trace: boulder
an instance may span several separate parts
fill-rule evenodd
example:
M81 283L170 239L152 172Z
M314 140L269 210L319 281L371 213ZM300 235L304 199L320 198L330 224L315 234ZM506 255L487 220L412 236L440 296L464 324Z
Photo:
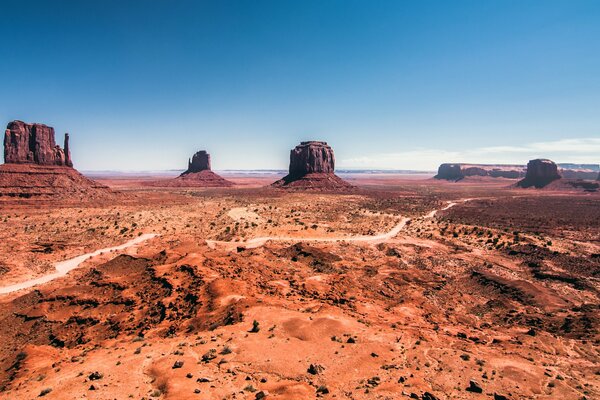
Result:
M333 150L326 142L320 141L305 141L291 150L290 155L289 174L272 184L273 187L304 189L337 189L352 188L353 186L334 174L335 164L335 160Z
M527 170L525 178L518 182L518 186L525 188L531 187L542 188L546 186L550 183L561 178L561 176L558 172L558 167L553 161L546 159L537 159L533 160L530 160L527 165Z
M12 121L7 126L4 139L4 158L6 164L32 164L54 166L67 166L72 167L72 163L70 155L68 141L70 137L65 133L64 150L55 143L55 135L54 128L38 123L27 123L20 121Z

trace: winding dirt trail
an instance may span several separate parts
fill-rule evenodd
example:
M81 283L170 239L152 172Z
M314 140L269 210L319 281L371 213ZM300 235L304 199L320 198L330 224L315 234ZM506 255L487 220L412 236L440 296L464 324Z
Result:
M56 272L8 286L0 287L0 294L6 294L49 282L57 278L64 276L69 272L77 268L85 261L90 258L107 252L123 250L136 245L159 235L154 233L150 233L141 235L121 245L97 250L93 252L84 254L55 264Z
M402 217L398 223L388 232L376 235L368 236L364 235L356 236L347 236L329 237L325 238L321 237L303 237L281 236L270 236L253 238L246 241L226 241L206 240L207 245L211 248L215 248L217 245L221 245L231 247L242 247L247 249L251 249L263 246L269 241L275 241L284 242L288 241L303 242L342 242L375 244L388 241L395 237L400 231L404 229L411 218ZM468 198L450 202L445 206L439 209L433 210L419 218L427 219L432 218L439 212L447 210L461 203L473 200L472 198Z

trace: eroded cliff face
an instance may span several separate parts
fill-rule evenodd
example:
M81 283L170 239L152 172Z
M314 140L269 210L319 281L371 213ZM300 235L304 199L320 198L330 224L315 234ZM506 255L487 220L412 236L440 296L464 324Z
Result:
M12 121L7 126L4 139L4 159L6 164L32 164L54 166L67 166L72 167L72 163L69 148L69 134L65 135L64 149L56 145L54 128L42 124L34 123L27 123L20 121Z
M210 155L204 150L196 152L188 162L188 169L185 173L189 173L200 172L206 170L211 170L211 162Z
M526 188L531 187L541 188L544 187L550 183L561 178L561 176L558 172L558 167L553 161L546 159L536 159L534 160L530 160L527 165L527 170L525 178L518 183L518 186Z
M300 144L290 151L290 159L289 174L298 177L311 173L334 173L335 161L333 150L326 142L316 141L307 141Z
M469 176L488 176L496 178L502 178L517 179L524 176L525 172L525 168L523 166L515 165L498 165L474 164L452 163L444 163L439 166L437 175L434 177L437 179L441 179L457 181Z
M273 186L278 187L305 189L339 189L350 188L353 186L348 183L334 174L335 164L335 159L333 150L326 142L318 141L307 141L301 143L290 151L290 157L289 174L285 177L273 184Z
M230 187L235 185L211 170L211 158L209 153L205 150L201 150L196 152L188 162L188 169L178 177L174 179L146 182L144 185L162 187Z

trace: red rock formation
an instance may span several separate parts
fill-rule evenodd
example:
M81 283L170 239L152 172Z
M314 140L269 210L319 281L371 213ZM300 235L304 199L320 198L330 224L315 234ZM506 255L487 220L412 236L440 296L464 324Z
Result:
M351 185L334 174L335 162L334 154L332 149L326 142L316 141L307 141L300 144L290 151L290 163L288 175L271 185L275 187L306 189L338 189L351 188Z
M31 124L20 121L13 121L8 124L5 132L4 145L4 153L5 163L10 164L30 164L47 165L72 166L70 155L68 152L68 134L65 135L65 151L55 144L55 136L53 128L45 125L36 123Z
M4 141L4 150L5 164L0 165L0 199L21 198L39 198L58 197L68 200L78 201L109 197L114 194L107 187L85 177L73 168L69 146L69 135L65 133L64 150L55 144L54 128L41 124L30 124L19 121L13 121L7 125Z
M541 188L556 180L562 178L558 172L558 167L553 161L546 159L536 159L528 161L526 175L524 179L518 182L518 186L525 188L533 186L537 188Z
M183 174L198 172L206 170L211 170L211 166L210 155L204 149L195 153L192 158L188 162L188 170Z
M433 178L457 181L469 176L488 176L496 178L502 178L517 179L525 175L525 170L524 166L518 165L486 164L479 164L445 163L440 165L437 175Z
M175 179L171 179L146 182L145 184L149 186L164 187L230 187L235 184L223 178L219 175L211 171L211 162L210 155L204 149L195 153L192 158L188 162L188 169Z

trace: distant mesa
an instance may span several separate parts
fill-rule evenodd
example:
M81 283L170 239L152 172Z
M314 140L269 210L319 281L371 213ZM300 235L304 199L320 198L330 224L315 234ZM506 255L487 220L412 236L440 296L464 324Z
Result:
M524 179L518 182L519 187L527 188L531 187L542 188L555 181L561 179L561 176L558 171L558 166L553 161L546 159L535 159L528 162L526 175Z
M188 169L177 178L171 179L148 182L146 184L151 186L174 187L229 187L234 186L233 182L227 180L215 173L211 169L211 160L210 155L204 149L195 153L188 161Z
M458 181L467 177L476 176L499 178L517 179L525 176L525 167L522 165L486 164L447 163L446 163L444 163L439 166L437 175L433 178L454 181Z
M6 198L11 197L28 198L61 197L67 200L78 200L104 197L113 193L107 187L85 177L73 168L69 145L69 135L65 133L64 148L56 145L54 128L38 123L27 123L20 121L12 121L7 126L4 138L4 156L5 164L0 165L0 197Z
M273 187L283 188L298 189L335 190L354 188L353 186L339 177L334 173L335 165L335 160L333 150L326 142L320 141L304 141L290 151L290 162L288 175L272 184Z

